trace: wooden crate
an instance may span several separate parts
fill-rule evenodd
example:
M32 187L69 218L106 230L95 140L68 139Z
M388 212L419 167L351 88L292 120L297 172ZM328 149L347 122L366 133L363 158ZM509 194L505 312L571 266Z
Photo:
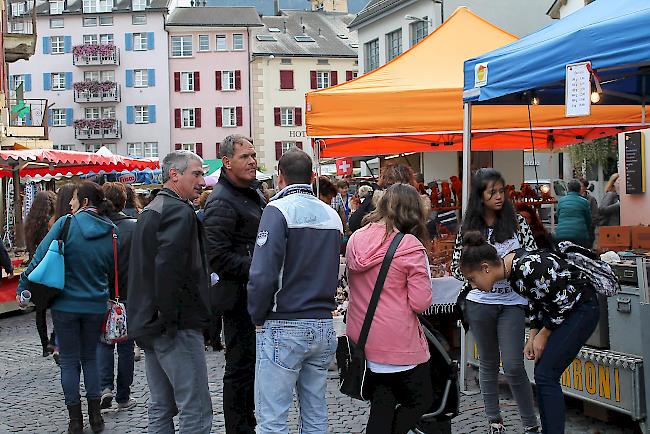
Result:
M599 250L604 251L612 250L615 251L627 250L632 247L631 234L631 227L627 226L603 226L599 228L598 237L598 246Z
M631 229L631 247L634 249L650 249L650 226L632 226Z

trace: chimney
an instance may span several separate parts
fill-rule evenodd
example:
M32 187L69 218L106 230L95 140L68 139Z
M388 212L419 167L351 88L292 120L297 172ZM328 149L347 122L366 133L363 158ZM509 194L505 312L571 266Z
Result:
M280 0L274 0L274 12L276 16L279 16L280 14Z
M310 0L312 11L335 12L340 13L348 13L348 0Z

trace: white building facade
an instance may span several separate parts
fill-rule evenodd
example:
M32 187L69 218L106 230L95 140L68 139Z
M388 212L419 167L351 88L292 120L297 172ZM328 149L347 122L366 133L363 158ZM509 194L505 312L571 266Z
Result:
M50 105L47 115L50 138L58 149L94 152L102 146L122 155L153 157L164 156L170 151L169 94L167 90L168 68L167 34L164 25L167 8L165 0L126 0L122 1L104 0L64 1L37 2L37 25L39 32L35 55L28 61L20 61L10 66L10 89L16 89L22 82L26 98L47 98Z
M276 173L277 163L283 153L295 146L313 155L306 133L305 122L305 94L310 91L336 85L355 78L358 73L356 36L346 28L352 19L352 15L322 11L283 11L278 16L262 17L263 28L253 30L252 38L251 83L253 130L253 141L258 154L258 162L266 173Z

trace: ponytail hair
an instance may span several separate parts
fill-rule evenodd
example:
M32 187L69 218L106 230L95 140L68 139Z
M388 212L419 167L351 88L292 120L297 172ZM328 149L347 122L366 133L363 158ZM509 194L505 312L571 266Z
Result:
M101 216L106 216L113 210L113 206L111 202L107 200L101 186L96 183L88 181L83 181L77 185L76 190L77 197L80 203L83 203L84 199L88 199L88 205L97 209L97 213Z
M469 231L463 234L463 246L460 261L460 266L461 270L473 271L479 268L482 262L487 262L494 264L500 263L501 259L498 254L496 249L490 244L487 241L480 231Z

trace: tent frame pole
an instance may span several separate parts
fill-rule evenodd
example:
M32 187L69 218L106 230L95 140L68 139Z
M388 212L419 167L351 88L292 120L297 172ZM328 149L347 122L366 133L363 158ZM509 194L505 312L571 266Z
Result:
M26 245L25 241L23 224L22 207L23 201L22 201L20 185L20 166L17 164L12 166L12 173L14 193L14 228L15 236L13 245L19 249L24 249Z
M462 169L462 204L461 215L464 216L468 205L471 174L471 148L472 102L464 102L463 142ZM467 367L468 361L467 334L459 322L461 341L461 349L460 372L459 378L460 380L460 389L463 393L467 393Z

